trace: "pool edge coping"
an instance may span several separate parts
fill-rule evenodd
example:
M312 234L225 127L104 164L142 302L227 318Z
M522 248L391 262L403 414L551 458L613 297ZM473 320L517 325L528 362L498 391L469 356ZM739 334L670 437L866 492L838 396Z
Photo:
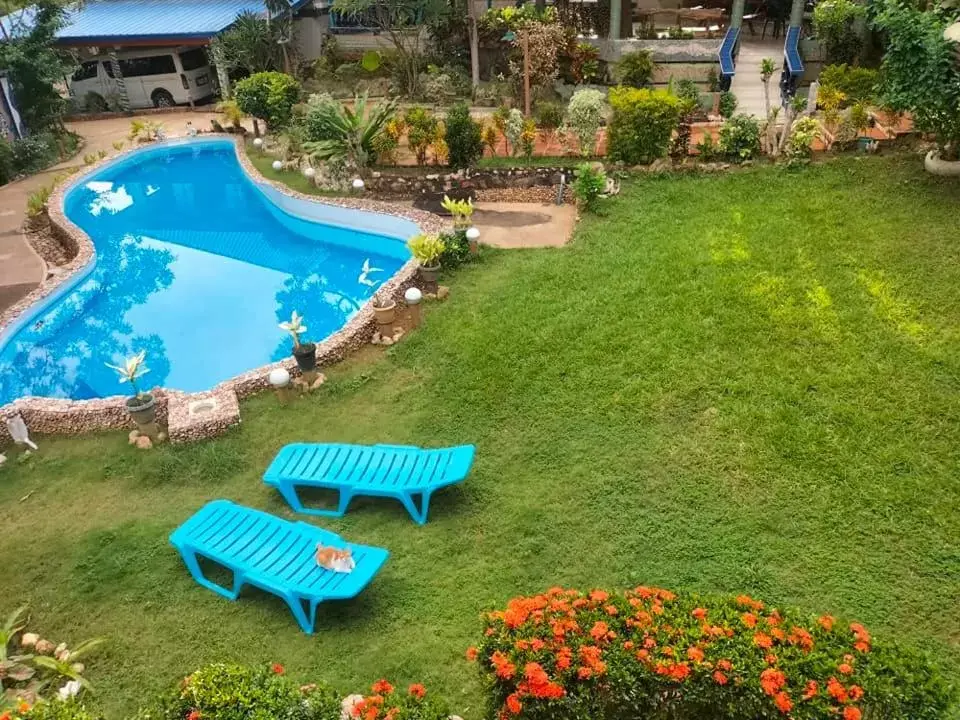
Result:
M74 258L43 279L37 288L0 314L0 337L15 333L34 316L81 282L95 267L96 255L91 238L66 217L64 203L67 193L85 178L107 166L161 144L179 145L218 139L231 140L239 165L255 185L266 185L291 198L314 203L393 216L411 221L425 233L437 233L449 228L447 220L425 211L365 198L320 198L293 190L282 183L264 177L247 157L244 138L229 134L206 133L196 138L176 138L157 143L149 143L103 159L85 168L53 190L48 202L48 213L51 225L75 242L78 249ZM126 410L127 395L118 395L86 400L26 396L0 406L0 420L20 415L30 431L40 434L79 435L104 430L136 427ZM158 419L166 420L170 400L185 402L234 395L242 398L269 387L268 376L273 369L283 368L295 375L299 373L295 359L291 357L246 371L220 383L206 391L191 393L159 387L151 389L157 400ZM316 344L317 366L322 367L337 362L369 341L375 326L371 297L344 326ZM412 257L376 292L401 300L404 291L416 282L418 263ZM11 440L5 423L0 423L0 445Z

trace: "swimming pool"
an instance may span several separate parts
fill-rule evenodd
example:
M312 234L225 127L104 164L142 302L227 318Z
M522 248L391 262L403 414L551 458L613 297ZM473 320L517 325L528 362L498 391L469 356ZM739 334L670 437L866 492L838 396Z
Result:
M410 257L404 240L418 231L416 223L401 218L297 200L252 180L240 166L232 140L218 139L169 144L137 151L76 181L64 194L64 213L91 238L96 254L95 263L59 291L33 309L0 340L0 405L25 396L87 399L119 395L126 389L107 366L145 349L150 373L143 384L192 392L207 390L228 378L290 356L290 338L276 326L295 310L306 317L307 339L316 343L343 327L362 306Z

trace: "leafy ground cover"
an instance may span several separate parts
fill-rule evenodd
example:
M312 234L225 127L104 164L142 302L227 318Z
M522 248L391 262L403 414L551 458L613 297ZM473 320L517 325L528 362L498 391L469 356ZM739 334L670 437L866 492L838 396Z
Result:
M956 239L957 185L928 178L913 158L851 158L794 172L764 167L713 177L650 177L631 180L600 217L585 219L571 245L560 249L485 253L482 261L457 273L449 302L429 308L423 328L383 355L370 352L334 370L320 393L284 409L268 394L243 403L243 426L225 438L193 446L136 452L120 432L82 439L42 440L42 453L0 471L0 567L5 568L0 613L29 601L40 632L69 641L102 635L108 642L87 672L110 719L119 718L190 670L208 661L281 662L292 675L328 680L345 691L363 689L380 676L424 683L469 719L483 709L474 669L462 655L478 638L481 610L554 585L619 588L641 584L750 595L865 622L875 634L907 639L940 655L951 678L960 679L960 493L960 267ZM428 525L417 528L398 503L357 500L346 518L321 523L355 541L388 547L393 555L379 577L356 601L324 606L314 636L302 635L282 602L254 591L233 604L197 587L166 540L172 530L205 501L222 496L288 517L286 506L258 480L280 445L299 440L440 444L472 442L479 446L474 472L464 485L435 497Z

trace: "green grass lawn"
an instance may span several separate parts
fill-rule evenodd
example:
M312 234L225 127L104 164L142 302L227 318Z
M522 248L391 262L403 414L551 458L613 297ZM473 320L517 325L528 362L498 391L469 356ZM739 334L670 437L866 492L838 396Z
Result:
M59 641L104 636L109 642L88 671L112 720L200 664L213 660L279 661L298 677L329 680L344 690L364 688L381 675L442 691L468 720L481 716L479 687L462 651L476 638L481 610L552 585L624 587L639 583L713 591L750 592L770 601L860 619L877 634L929 646L942 656L953 679L960 680L960 279L957 220L960 186L926 177L917 159L846 159L796 172L767 167L712 177L643 178L628 182L603 217L586 219L569 247L554 250L493 252L455 276L450 301L429 307L423 328L383 355L372 353L332 371L321 393L282 409L269 393L243 403L243 426L222 440L143 453L128 448L125 432L74 440L41 440L41 454L0 470L1 612L29 601L39 630ZM469 481L434 498L428 525L417 527L398 503L357 500L346 518L321 524L357 542L385 546L393 554L381 574L356 601L322 606L315 636L303 635L281 601L255 592L232 604L197 586L167 542L168 533L204 502L220 496L289 517L285 504L258 480L273 455L285 442L310 440L434 444L474 442L479 452Z

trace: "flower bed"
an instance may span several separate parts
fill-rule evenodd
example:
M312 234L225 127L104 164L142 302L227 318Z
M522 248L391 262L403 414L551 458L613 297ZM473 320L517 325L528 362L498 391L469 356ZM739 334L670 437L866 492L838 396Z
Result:
M765 718L920 719L943 717L953 701L951 691L924 657L889 644L875 643L868 630L858 623L843 623L827 615L816 619L795 611L777 610L747 596L717 597L642 587L618 593L553 589L542 595L512 599L505 610L488 613L483 641L467 655L478 658L483 679L489 690L491 710L502 718L627 718L644 717Z

